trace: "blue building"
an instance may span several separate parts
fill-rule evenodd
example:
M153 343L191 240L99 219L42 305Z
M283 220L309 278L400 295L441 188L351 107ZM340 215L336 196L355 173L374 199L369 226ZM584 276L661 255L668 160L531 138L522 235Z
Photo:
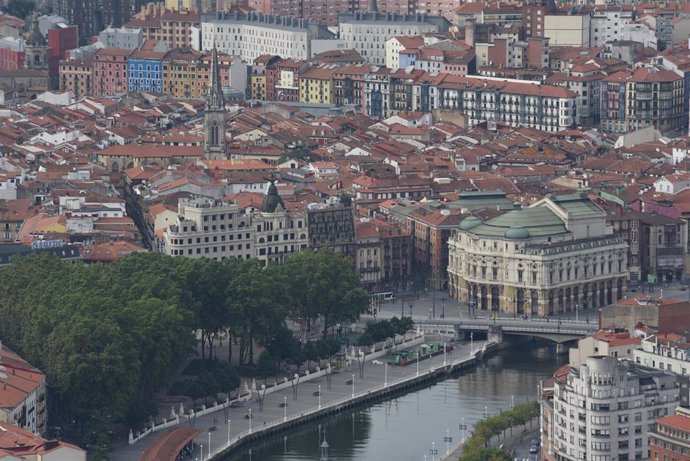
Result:
M127 58L127 69L128 91L135 92L163 93L163 88L162 62L167 52L146 51L136 50Z

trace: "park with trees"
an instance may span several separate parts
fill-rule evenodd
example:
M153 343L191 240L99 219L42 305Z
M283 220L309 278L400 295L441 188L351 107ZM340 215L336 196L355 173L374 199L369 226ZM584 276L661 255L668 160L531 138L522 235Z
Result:
M95 459L103 459L109 450L113 431L133 427L149 418L155 410L152 401L155 393L169 386L172 374L195 353L198 342L200 354L198 379L175 390L193 397L230 392L239 384L238 372L211 345L222 333L231 347L238 348L240 367L250 367L255 375L266 379L288 364L297 366L331 357L341 346L331 335L339 324L354 322L367 307L369 300L348 257L328 251L304 251L289 258L285 263L263 266L256 260L223 260L174 258L157 253L135 254L108 265L66 264L51 256L18 257L0 271L0 340L46 374L51 425L69 426L80 439L95 448ZM293 319L311 329L318 324L320 340L303 345L287 326L286 319ZM257 354L257 345L264 351Z

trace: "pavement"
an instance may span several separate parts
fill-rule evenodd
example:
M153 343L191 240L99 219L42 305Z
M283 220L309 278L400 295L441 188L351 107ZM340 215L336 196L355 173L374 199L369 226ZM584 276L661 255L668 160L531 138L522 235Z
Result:
M537 460L536 455L528 453L532 438L537 437L539 430L539 419L535 418L532 422L522 426L515 427L511 430L507 429L505 437L499 436L493 437L489 442L491 446L499 447L502 446L508 451L513 453L513 459L521 461L524 460ZM462 454L463 447L462 442L452 450L449 455L445 455L440 458L442 460L458 460ZM527 456L521 457L522 452L521 447L527 443Z
M330 380L330 389L326 376L297 384L296 398L291 389L266 395L261 409L258 401L254 400L241 407L232 407L227 410L227 420L225 411L221 409L215 413L196 418L193 426L202 431L196 440L198 447L186 460L206 460L209 452L209 446L214 450L226 443L229 439L250 428L250 423L254 432L271 421L281 421L287 416L296 415L318 407L319 399L317 392L321 390L321 405L325 406L330 403L350 397L353 392L353 384L348 384L354 378L354 392L358 393L383 386L385 379L390 382L417 374L417 363L404 366L390 366L386 367L382 364L387 358L381 358L375 361L366 362L363 368L363 379L359 373L359 365L355 363L347 368L335 371ZM147 448L166 431L159 431L132 445L117 443L110 455L110 461L136 461ZM455 350L446 357L447 363L470 354L470 343L455 343ZM444 356L442 355L420 361L418 365L421 372L443 364ZM474 352L484 346L484 341L474 341L473 346ZM287 408L281 405L287 401Z

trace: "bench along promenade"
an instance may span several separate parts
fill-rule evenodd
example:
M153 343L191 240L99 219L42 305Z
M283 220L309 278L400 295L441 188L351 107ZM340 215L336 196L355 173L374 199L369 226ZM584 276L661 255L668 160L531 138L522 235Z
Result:
M246 386L247 393L240 398L212 409L205 409L195 414L176 415L173 421L166 422L166 427L192 427L199 432L195 439L196 447L190 458L199 460L220 459L226 454L242 448L258 440L311 421L357 406L380 400L430 382L442 379L451 372L473 367L488 349L484 341L475 341L471 343L454 344L453 350L448 347L446 352L401 366L385 365L383 355L395 351L393 347L363 357L356 348L349 350L347 367L339 369L321 370L299 378L287 379L270 389L263 388L259 381ZM113 461L136 461L164 432L142 437L131 434L130 443L116 446L110 456ZM423 336L418 336L397 348L401 349L420 344L424 341Z

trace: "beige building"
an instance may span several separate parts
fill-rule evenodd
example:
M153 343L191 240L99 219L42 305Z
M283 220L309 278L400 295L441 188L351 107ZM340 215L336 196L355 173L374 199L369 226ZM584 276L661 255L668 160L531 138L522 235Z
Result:
M622 331L616 330L602 330L592 335L579 340L577 346L569 349L569 366L578 367L586 363L587 358L594 355L614 357L620 359L633 359L635 349L641 346L641 337L631 337L630 333L627 329Z
M551 47L558 46L589 47L590 39L590 14L583 14L581 15L544 15L544 37L549 38Z
M92 89L92 65L91 61L81 60L70 60L66 61L62 61L59 66L59 87L60 91L72 91L77 100L90 96Z
M184 256L192 258L204 257L219 260L229 258L250 259L254 253L254 241L250 224L250 217L242 212L236 204L218 201L203 197L188 199L180 199L179 203L178 222L167 229L164 234L165 246L165 253L172 256Z
M627 277L626 243L613 235L611 229L606 227L606 213L584 195L575 194L555 197L548 196L530 207L511 211L483 222L472 216L464 219L455 235L449 241L449 289L451 296L479 310L501 311L516 314L549 315L608 305L622 298Z

